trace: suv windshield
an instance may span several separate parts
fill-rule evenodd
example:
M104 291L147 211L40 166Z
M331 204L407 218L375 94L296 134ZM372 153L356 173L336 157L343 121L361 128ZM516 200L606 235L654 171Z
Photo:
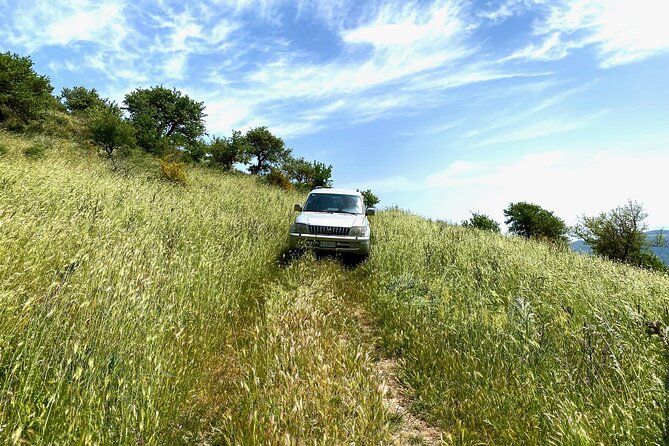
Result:
M360 197L353 195L346 195L320 193L316 194L311 194L308 198L303 211L314 212L325 212L342 213L363 214L363 205L362 200Z

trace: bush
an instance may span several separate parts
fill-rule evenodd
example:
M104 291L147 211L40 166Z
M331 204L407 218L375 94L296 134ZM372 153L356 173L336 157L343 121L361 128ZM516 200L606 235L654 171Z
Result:
M170 159L162 159L160 163L161 170L164 178L171 182L182 185L186 185L185 164L182 162L174 161Z
M294 186L289 180L286 175L285 175L280 171L275 169L271 169L269 173L265 177L265 181L269 184L279 187L287 191L291 191L294 190Z
M305 188L310 190L319 187L331 187L332 183L331 177L332 171L332 166L316 161L311 162L307 161L303 158L294 158L288 155L283 164L288 176L293 180L298 187Z
M96 110L92 115L88 125L88 130L92 141L102 147L110 158L115 149L122 147L129 147L135 144L134 127L123 119L121 109L114 104L110 104Z
M643 268L660 272L669 272L669 268L664 264L662 260L658 257L651 251L641 251L634 256L634 263Z
M83 121L77 117L71 115L64 111L54 109L46 112L40 120L32 122L30 125L24 127L22 131L37 134L43 134L66 139L71 138L82 140L86 138L86 129Z
M506 218L505 222L509 227L509 231L513 234L529 238L558 243L559 244L566 244L568 240L566 236L568 229L563 220L556 216L551 212L535 204L524 202L512 203L503 211Z
M500 224L487 215L476 212L472 212L472 215L469 220L465 220L462 222L462 226L482 230L495 232L500 233Z
M235 163L247 163L250 161L249 148L246 138L239 130L233 130L231 138L222 138L214 137L208 147L212 162L227 171L232 169Z
M48 109L55 105L56 101L51 94L53 88L50 84L50 80L47 76L39 75L32 69L33 61L28 57L23 57L8 52L0 54L0 123L14 117L25 124L39 117Z
M95 88L89 90L82 86L73 87L73 88L63 88L59 98L66 109L71 112L81 112L107 105L105 101L99 95Z
M366 190L361 192L366 207L371 208L377 205L380 201L378 197L370 190L372 189L368 189Z
M45 151L49 148L49 144L43 140L37 140L31 145L22 150L25 157L36 159L45 157Z
M5 145L0 144L0 157L4 156L7 152L8 150Z

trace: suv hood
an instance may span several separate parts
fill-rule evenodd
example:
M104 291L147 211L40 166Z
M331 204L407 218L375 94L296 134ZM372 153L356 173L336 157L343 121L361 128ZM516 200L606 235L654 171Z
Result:
M365 215L357 215L341 213L311 212L301 212L296 219L296 223L301 223L309 225L318 226L350 227L355 226L364 226Z

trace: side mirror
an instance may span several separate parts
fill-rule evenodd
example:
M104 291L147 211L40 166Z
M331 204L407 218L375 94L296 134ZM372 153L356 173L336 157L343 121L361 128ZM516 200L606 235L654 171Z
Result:
M303 211L301 210L303 210L301 205L299 204L295 204L294 207L294 211L301 212Z
M370 216L376 215L375 214L375 209L373 208L368 208L366 211L365 215Z

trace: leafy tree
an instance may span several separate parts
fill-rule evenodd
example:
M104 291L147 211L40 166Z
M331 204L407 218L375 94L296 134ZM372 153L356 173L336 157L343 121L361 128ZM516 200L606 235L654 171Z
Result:
M124 100L125 108L130 113L130 120L137 130L138 144L149 152L160 153L167 147L179 147L186 148L198 144L198 139L205 134L205 122L204 103L195 101L174 88L170 89L162 86L156 86L146 89L139 88L126 95Z
M534 238L561 243L567 243L566 236L568 229L563 220L559 218L552 213L535 204L523 202L511 203L508 208L503 211L506 218L505 224L509 225L509 229L511 233L528 238Z
M251 129L246 133L246 139L248 146L248 152L251 157L255 158L255 163L249 167L250 173L258 175L267 172L272 168L276 166L283 161L285 161L290 154L291 150L286 147L284 141L280 138L274 135L264 126Z
M92 141L102 147L110 157L115 150L121 147L134 145L135 141L134 135L135 131L133 126L123 119L121 110L115 103L111 103L95 110L87 124Z
M366 207L371 208L377 205L380 201L380 199L370 190L372 189L368 189L366 190L361 192Z
M0 54L0 123L12 117L26 123L37 118L44 112L55 104L55 100L51 94L53 89L47 76L37 74L32 68L33 63L30 57L22 57L18 55L8 52Z
M245 136L239 130L233 130L231 138L224 138L214 137L209 144L208 150L211 156L212 162L226 170L231 170L236 163L248 163L250 159L249 151L250 149Z
M331 178L332 166L316 161L311 162L307 161L303 158L297 158L288 157L284 164L285 169L289 178L290 178L299 186L311 189L318 187L330 187L332 183Z
M644 221L648 215L644 210L642 205L634 201L628 201L626 204L594 217L581 216L572 231L573 233L591 247L594 253L611 259L657 269L663 263L650 250L650 244L647 242L645 232L648 228Z
M101 108L107 105L107 101L101 98L95 88L90 90L82 86L77 86L72 88L63 88L60 95L60 100L68 111L73 112L81 112L96 108Z
M500 224L487 215L476 212L471 212L472 215L469 220L465 220L462 222L462 226L472 228L499 233L500 231Z

